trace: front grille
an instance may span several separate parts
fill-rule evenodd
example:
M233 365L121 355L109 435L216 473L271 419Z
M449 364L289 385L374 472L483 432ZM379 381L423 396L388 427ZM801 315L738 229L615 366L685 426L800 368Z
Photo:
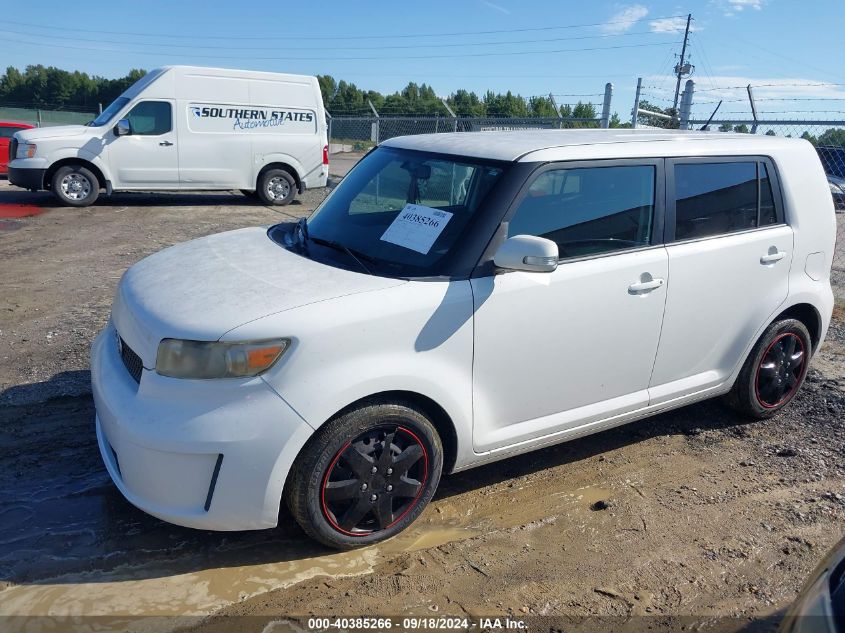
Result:
M10 142L9 147L9 163L16 158L18 143L17 139L13 137Z
M119 352L124 365L129 373L136 382L140 383L143 367L141 358L127 345L123 339L118 336L119 344Z

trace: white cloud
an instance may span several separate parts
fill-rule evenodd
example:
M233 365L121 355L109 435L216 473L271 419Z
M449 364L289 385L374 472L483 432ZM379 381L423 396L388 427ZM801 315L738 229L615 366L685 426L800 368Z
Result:
M726 17L731 17L746 10L746 9L761 10L766 0L715 0L714 4L720 8Z
M686 27L686 17L677 16L679 17L662 18L656 19L649 22L650 30L656 33L673 33L678 32L683 33ZM690 32L698 31L700 29L693 23L690 24Z
M482 4L494 10L506 15L511 15L511 11L501 6L489 1L485 0L480 0Z
M608 34L618 34L626 32L632 28L634 24L648 15L649 11L645 6L638 4L618 6L618 10L610 19L610 20L601 26L601 30Z

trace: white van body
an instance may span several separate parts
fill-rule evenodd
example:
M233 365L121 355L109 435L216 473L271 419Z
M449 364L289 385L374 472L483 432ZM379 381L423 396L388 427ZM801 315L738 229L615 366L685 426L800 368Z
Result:
M96 176L98 186L107 192L139 190L233 190L255 191L263 172L277 166L292 173L298 191L325 186L328 174L326 117L317 77L263 72L184 66L167 66L153 70L130 87L91 124L30 129L16 135L9 175L10 183L33 190L52 189L54 172L63 165L81 164ZM170 113L170 126L154 121L143 112L150 112L150 102L163 105L156 112ZM133 119L133 112L142 114L134 120L136 129L119 137L117 123Z
M809 332L802 344L802 380L809 357L824 340L834 304L829 278L835 239L835 215L818 156L807 141L750 135L626 130L444 133L390 139L359 162L308 221L310 256L275 240L273 230L255 227L201 238L157 253L130 268L119 284L109 324L93 345L91 369L100 449L114 482L133 504L169 522L205 529L235 530L274 527L286 481L305 467L299 456L346 412L380 399L414 404L433 419L446 450L443 472L457 471L606 429L731 391L773 324L801 321ZM434 165L419 177L450 177L450 158L505 173L475 213L484 216L451 247L470 262L421 277L381 268L375 257L404 250L388 243L360 204L355 210L346 197L366 195L373 164L407 164L417 157ZM593 177L592 201L632 209L626 172L648 178L653 239L638 244L607 240L612 249L569 253L533 232L520 214L560 195L543 184L560 172L580 172L581 196ZM281 338L288 342L279 362L255 377L207 379L173 376L162 370L162 344L169 339L226 346ZM716 207L716 217L743 216L745 210L722 212L723 199L746 192L755 199L754 225L708 223L707 210ZM715 174L750 171L750 185L698 196L707 181L696 169ZM341 223L346 220L346 250L328 232ZM761 223L762 189L770 189L769 219ZM445 191L431 185L408 193L416 199ZM612 236L619 224L586 224ZM614 180L594 180L606 169L614 169ZM355 226L373 239L355 243ZM681 184L693 188L693 198L680 195ZM389 196L384 175L379 195ZM626 221L641 216L625 210Z

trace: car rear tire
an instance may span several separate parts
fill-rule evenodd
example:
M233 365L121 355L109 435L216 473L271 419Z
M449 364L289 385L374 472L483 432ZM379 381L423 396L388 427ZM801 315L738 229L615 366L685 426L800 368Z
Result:
M727 399L728 404L740 413L759 419L769 418L784 407L794 398L805 379L812 350L812 342L809 332L803 323L795 319L784 319L770 325L752 349Z
M345 413L324 425L307 444L295 462L285 490L285 500L294 518L309 536L332 548L349 549L383 541L401 532L417 518L432 498L439 482L443 463L443 448L438 434L428 417L407 403L387 403L372 401Z
M62 205L76 207L85 207L94 203L99 195L100 184L93 172L81 165L71 165L61 166L54 174L51 183L52 192Z
M296 192L296 182L293 176L287 171L283 169L269 169L260 176L256 193L262 202L268 205L276 205L283 206L288 204L295 198Z

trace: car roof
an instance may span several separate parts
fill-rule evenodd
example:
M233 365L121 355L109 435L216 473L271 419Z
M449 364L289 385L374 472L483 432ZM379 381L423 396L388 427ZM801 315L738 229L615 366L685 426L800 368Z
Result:
M625 151L619 153L627 156L642 150L642 155L654 155L654 144L658 143L667 155L695 153L701 151L711 154L716 147L727 147L733 153L742 147L745 154L761 152L774 146L790 145L796 142L807 143L802 140L741 133L735 133L668 130L612 128L608 129L526 130L468 132L429 134L395 137L382 142L382 146L512 162L520 160L528 161L536 158L533 153L556 148L579 148L593 146L625 145ZM632 143L651 147L630 147Z

